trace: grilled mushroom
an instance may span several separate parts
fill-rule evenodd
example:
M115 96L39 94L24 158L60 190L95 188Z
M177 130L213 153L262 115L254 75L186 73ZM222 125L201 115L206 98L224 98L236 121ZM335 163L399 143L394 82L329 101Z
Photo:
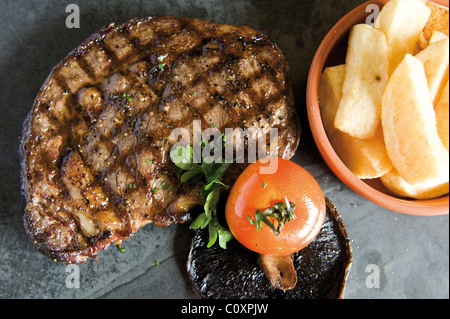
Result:
M258 254L247 249L235 240L228 243L228 248L225 250L217 246L207 248L208 238L208 231L198 230L192 240L191 247L187 263L187 272L193 288L198 297L208 299L220 298L225 299L262 299L267 298L290 299L336 299L343 298L346 280L352 261L352 251L347 232L339 213L334 204L326 197L327 212L325 221L318 235L309 245L293 255L293 262L297 275L297 281L294 288L287 290L278 289L272 286L264 272L258 264Z

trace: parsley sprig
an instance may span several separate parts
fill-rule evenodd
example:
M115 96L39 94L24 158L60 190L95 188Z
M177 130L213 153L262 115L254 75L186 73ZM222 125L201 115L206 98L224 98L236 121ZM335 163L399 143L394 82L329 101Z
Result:
M179 173L181 183L187 183L192 185L202 180L206 182L200 189L200 194L202 195L204 211L196 217L190 225L190 229L196 230L208 227L209 235L209 241L207 247L209 248L216 243L218 238L220 248L226 249L227 242L234 238L229 230L220 224L217 214L217 207L220 197L220 190L223 188L227 189L230 187L221 182L223 175L230 164L225 162L224 160L214 161L212 156L205 158L199 163L194 162L194 155L193 148L189 145L186 146L178 146L171 154L171 159L180 170ZM206 146L207 142L203 141L201 146Z

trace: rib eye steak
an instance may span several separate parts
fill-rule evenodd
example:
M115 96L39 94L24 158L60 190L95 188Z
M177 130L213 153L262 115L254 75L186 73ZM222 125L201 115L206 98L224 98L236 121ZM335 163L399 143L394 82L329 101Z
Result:
M268 37L246 26L222 25L200 20L172 17L148 17L129 21L119 26L111 24L90 37L54 68L41 88L25 122L21 139L22 191L27 201L23 220L26 231L36 249L54 260L75 263L85 262L88 257L96 257L100 250L131 236L141 227L150 222L162 227L190 220L189 208L202 203L198 188L190 188L179 182L178 168L170 160L169 151L176 142L169 137L174 128L189 128L193 120L201 120L202 130L213 125L219 129L257 127L266 132L271 128L278 128L278 156L290 159L298 146L300 135L300 125L296 113L287 63L281 51ZM235 164L227 175L232 182L243 168Z

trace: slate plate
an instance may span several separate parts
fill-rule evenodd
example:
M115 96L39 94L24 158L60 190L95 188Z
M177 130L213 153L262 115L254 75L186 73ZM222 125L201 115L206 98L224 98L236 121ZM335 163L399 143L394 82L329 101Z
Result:
M0 1L0 84L0 212L0 298L197 298L189 284L185 266L193 233L188 229L188 225L175 225L166 229L148 225L139 230L135 237L125 241L126 252L122 253L112 246L96 259L74 267L53 262L36 251L28 241L21 220L25 203L20 191L19 168L19 136L25 116L29 111L40 87L54 66L90 35L111 22L122 23L132 18L151 15L173 15L211 20L220 23L247 25L263 32L276 42L287 58L291 71L297 108L302 121L303 134L297 154L293 160L307 169L318 181L324 192L337 206L347 227L354 251L354 258L346 289L346 298L449 298L449 215L430 218L407 216L389 211L369 202L346 187L329 171L317 152L308 127L305 102L306 79L310 63L319 44L330 28L346 13L364 1L360 0L333 1L329 0L306 1L239 0L228 1L216 0L100 0L92 1L70 0ZM65 8L70 4L78 4L80 11L80 29L68 29L65 22L68 15ZM78 273L79 286L75 285Z

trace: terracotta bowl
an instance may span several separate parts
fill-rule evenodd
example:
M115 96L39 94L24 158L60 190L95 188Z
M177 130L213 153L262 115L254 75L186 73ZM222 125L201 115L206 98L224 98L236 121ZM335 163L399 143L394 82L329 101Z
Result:
M313 136L318 149L325 162L336 176L349 187L360 195L377 204L390 210L407 214L428 216L449 214L449 195L438 198L429 200L414 200L405 198L401 198L390 193L383 185L379 179L369 180L361 180L354 175L345 165L336 154L328 139L324 129L320 113L318 96L320 77L322 72L325 67L341 64L345 62L345 58L348 40L349 32L352 26L359 23L364 23L372 11L366 12L367 6L371 4L377 5L381 8L389 0L373 0L362 4L343 17L329 32L323 40L318 49L315 55L309 72L307 88L307 106L308 118ZM448 6L450 1L434 1L437 3Z

